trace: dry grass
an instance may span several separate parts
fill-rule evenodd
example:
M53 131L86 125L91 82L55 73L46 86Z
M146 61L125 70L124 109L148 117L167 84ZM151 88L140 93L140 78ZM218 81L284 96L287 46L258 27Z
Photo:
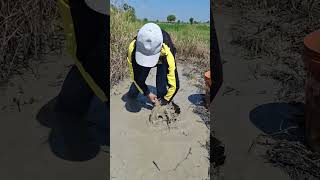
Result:
M320 29L320 2L315 0L266 0L262 1L246 0L241 0L232 2L232 6L237 9L241 9L241 15L239 19L233 27L233 35L234 43L246 48L248 50L247 59L260 59L265 70L258 72L262 75L276 80L282 84L282 87L278 93L279 100L288 101L304 101L304 92L305 74L303 66L303 38L311 32ZM313 152L303 144L304 137L297 136L298 127L291 127L270 135L260 135L252 145L261 145L266 148L266 153L262 154L267 160L275 166L282 168L292 179L319 179L320 162L320 158L319 154ZM249 151L253 148L251 146Z
M184 39L177 43L178 55L179 58L189 60L190 62L194 62L200 66L202 66L207 65L209 61L210 55L208 44L207 44L204 42L197 40L197 38L193 37L189 37Z
M56 25L58 16L58 11L55 0L21 0L17 1L5 0L0 1L0 77L0 81L6 80L14 73L18 72L27 67L30 62L30 59L39 59L43 54L61 47L61 37L60 35L61 29Z
M113 86L115 84L124 78L128 76L129 73L127 65L127 57L128 47L130 43L133 39L136 34L138 29L142 24L138 22L134 22L129 18L127 13L123 11L115 9L111 9L111 16L110 27L111 27L110 34L110 45L111 43L110 56L111 65L110 72L110 81Z
M303 99L304 83L305 76L302 59L303 49L303 39L307 34L320 28L320 2L313 0L268 0L264 1L243 0L236 1L231 5L237 9L241 9L241 15L239 19L233 27L233 36L234 42L244 47L248 50L248 58L253 59L260 59L265 64L270 66L269 71L261 74L275 79L282 83L284 87L279 94L279 100L293 100L302 101Z
M275 166L281 168L289 175L291 179L295 180L306 179L311 180L315 180L320 178L320 154L312 151L301 141L305 137L300 137L296 132L299 127L290 127L280 131L273 134L268 135L264 134L259 135L254 141L252 145L249 150L249 152L253 151L256 147L266 147L266 153L262 154L262 156Z

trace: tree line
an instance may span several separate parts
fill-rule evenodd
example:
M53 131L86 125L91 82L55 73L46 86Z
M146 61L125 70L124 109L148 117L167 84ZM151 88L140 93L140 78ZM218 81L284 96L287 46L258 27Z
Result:
M133 20L134 21L138 20L136 16L136 15L134 7L131 6L126 3L124 4L123 5L122 9L127 12L129 18ZM176 23L174 22L181 23L185 23L180 20L176 21L177 19L175 15L171 14L167 16L167 22L172 23ZM197 24L202 22L198 21L197 21L192 17L189 18L189 23L192 24ZM143 20L144 22L148 22L150 21L146 18L144 18ZM159 22L159 20L156 20L156 22ZM205 22L208 23L210 23L210 21Z

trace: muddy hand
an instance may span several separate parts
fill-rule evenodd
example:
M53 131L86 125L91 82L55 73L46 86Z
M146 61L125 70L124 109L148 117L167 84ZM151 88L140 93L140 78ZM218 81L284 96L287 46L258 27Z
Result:
M160 106L161 105L160 101L156 98L154 101L155 106Z
M149 100L154 103L155 103L155 102L157 98L157 96L155 94L151 93L148 95Z

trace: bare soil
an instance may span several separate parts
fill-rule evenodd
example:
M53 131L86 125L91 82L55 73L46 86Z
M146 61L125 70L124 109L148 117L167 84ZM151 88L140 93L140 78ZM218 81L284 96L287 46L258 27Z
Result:
M264 152L254 153L249 153L248 151L252 142L262 131L250 121L250 117L252 110L261 105L274 102L276 98L275 94L279 88L279 84L274 80L259 76L255 72L256 68L261 66L264 62L249 61L244 58L244 54L246 50L232 44L232 36L230 32L230 28L238 16L238 13L226 8L215 10L215 25L217 30L221 55L223 61L224 75L224 79L223 86L212 104L211 115L214 119L212 129L218 139L222 141L225 146L226 162L222 168L221 166L220 176L227 180L247 180L280 179L284 180L289 179L288 175L279 168L275 167L260 156Z
M52 153L48 143L48 139L51 129L43 126L39 123L36 117L39 111L47 102L55 97L59 92L65 76L73 62L68 56L59 56L55 55L46 57L44 62L31 65L32 69L25 70L23 74L14 76L7 83L3 83L0 87L0 115L1 119L0 134L1 147L0 152L0 179L13 180L19 179L32 180L55 180L59 179L64 180L68 180L72 179L83 180L93 179L98 180L106 180L109 176L109 169L108 164L109 158L109 154L106 147L103 147L98 155L94 158L90 160L82 162L75 162L63 160ZM92 113L95 109L100 109L96 98L92 103L91 112L88 117L101 117L101 113L105 113L98 110Z
M172 179L179 180L203 180L208 178L209 163L208 156L208 150L203 146L209 139L209 130L201 117L192 111L202 99L203 95L195 85L203 77L200 75L191 76L189 67L180 63L177 65L179 74L181 88L173 100L181 109L181 113L177 118L178 120L172 123L170 128L164 124L156 128L148 123L150 114L153 107L144 96L140 95L133 105L129 105L125 97L130 85L130 80L126 79L113 88L111 92L111 179L116 179L123 180L127 179L134 180L147 180L151 179L158 180ZM152 70L147 80L147 84L149 84L152 91L155 91L155 74L156 70Z

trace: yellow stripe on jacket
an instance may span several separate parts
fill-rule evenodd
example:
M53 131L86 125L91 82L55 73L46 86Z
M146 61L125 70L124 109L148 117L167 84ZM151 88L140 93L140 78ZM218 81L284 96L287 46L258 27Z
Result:
M171 52L169 47L164 43L163 44L161 51L161 56L166 56L167 61L168 65L168 69L169 71L167 75L168 85L169 83L169 88L166 95L164 97L165 100L170 101L173 96L175 93L177 89L176 79L175 74L176 67L175 64L175 60L173 55Z
M132 81L135 85L139 91L139 92L143 94L143 91L142 90L135 81L134 77L134 73L132 63L132 54L135 47L135 44L136 40L133 40L130 44L128 50L128 54L127 59L129 67L130 75Z
M106 87L99 87L94 80L90 75L85 69L82 64L78 59L76 55L77 47L75 35L73 22L70 10L70 7L68 3L70 1L66 0L58 0L58 5L60 13L63 22L65 35L67 40L67 50L71 55L74 60L76 66L80 72L82 76L91 89L95 94L102 102L106 102L108 100L107 96L101 88L108 88Z
M166 56L167 61L168 65L168 71L167 78L169 86L169 90L168 88L167 93L164 97L165 100L170 101L176 92L177 90L177 80L175 74L176 67L175 64L175 60L173 55L171 52L169 47L164 43L163 43L161 51L161 56ZM136 40L133 40L130 44L128 50L128 57L127 57L129 68L131 80L133 81L139 91L139 92L143 94L143 91L138 85L135 81L134 76L134 72L132 64L132 54L135 47L135 44Z

